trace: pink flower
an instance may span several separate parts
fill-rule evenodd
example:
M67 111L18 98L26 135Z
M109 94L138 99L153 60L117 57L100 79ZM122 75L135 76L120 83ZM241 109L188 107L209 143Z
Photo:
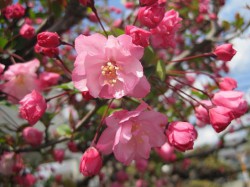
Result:
M53 156L54 160L60 163L62 163L63 159L64 159L65 151L62 149L54 149L53 152Z
M215 93L213 98L212 100L215 105L222 106L227 108L230 109L233 115L234 119L239 117L246 113L248 108L248 104L247 104L246 100L243 99L243 93L239 91L220 91L216 93Z
M83 5L84 6L89 6L91 4L91 0L79 0L79 3Z
M132 37L132 41L135 45L139 45L143 47L147 47L149 44L149 38L151 34L150 32L132 25L127 25L125 29L125 33L128 35Z
M150 28L155 28L162 20L164 16L165 11L165 7L160 5L157 3L153 4L155 5L150 6L140 7L139 10L138 15L138 19L142 25L146 26Z
M229 90L233 90L233 89L237 88L237 81L235 79L228 77L223 77L225 78L220 78L219 81L219 87L220 89L225 91Z
M35 31L34 27L33 27L28 24L24 24L21 28L19 32L19 33L23 38L30 39L34 37L35 35Z
M16 176L16 177L15 179L18 184L24 187L31 187L36 183L36 179L34 175L30 174L26 174L21 176Z
M78 54L74 65L74 69L72 73L72 79L75 87L81 91L88 91L93 97L110 98L120 98L126 95L129 95L135 97L144 97L150 91L150 86L143 74L143 68L139 60L143 54L143 48L132 43L132 38L127 35L121 35L116 38L110 35L107 40L103 35L95 34L94 35L88 36L81 35L76 38L75 43L75 47Z
M1 84L2 91L7 94L8 94L8 100L12 102L13 103L19 103L17 102L25 96L25 95L29 93L33 90L39 88L37 87L38 81L36 72L40 64L40 62L36 59L23 63L17 63L10 66L9 67L4 73L2 77L3 80L6 81L2 86Z
M67 145L70 151L73 152L78 152L79 151L77 145L74 141L69 141Z
M23 6L18 3L15 4L7 6L3 11L2 10L4 16L8 19L18 19L24 16L25 12L25 10Z
M142 179L138 179L136 182L136 183L135 187L148 187L148 183L144 180Z
M61 42L60 43L60 38L58 34L57 33L49 32L46 31L46 32L39 33L37 36L37 42L41 47L50 48L55 48L59 46Z
M237 52L232 46L232 44L223 44L221 45L216 47L214 51L213 52L214 56L215 54L216 56L219 60L227 61L230 61L236 53Z
M91 176L95 175L99 173L102 166L102 159L99 152L98 152L96 148L92 147L89 147L84 153L82 157L80 162L80 166L79 169L81 173L85 176Z
M170 162L175 160L176 158L176 156L174 152L174 147L173 147L167 142L160 147L155 149L157 153L160 157L166 161Z
M42 95L38 92L35 90L34 90L29 94L28 94L19 102L20 106L19 111L22 118L27 120L28 121L30 125L34 125L42 116L46 110L47 106L46 102Z
M167 122L167 117L159 112L151 111L146 110L147 106L145 103L139 106L136 110L132 111L123 110L115 112L111 115L105 119L107 127L102 134L97 144L97 148L104 154L109 154L113 152L116 159L126 165L130 164L132 160L144 159L148 159L150 152L151 148L156 147L160 147L165 141L164 129L163 127Z
M3 175L11 175L15 173L16 171L16 173L20 172L20 170L24 167L22 158L21 157L21 156L12 152L11 153L5 152L5 153L1 155L0 160L0 173Z
M178 121L170 123L170 124L166 132L169 144L173 146L180 151L184 151L193 149L194 140L197 138L197 133L193 125L187 122L183 122Z
M39 81L40 85L39 86L41 90L43 90L54 85L56 85L60 77L60 75L56 73L50 72L42 72L39 76Z
M178 29L181 27L180 22L182 20L179 16L178 12L177 12L174 10L170 10L165 13L164 17L157 27L153 29L149 30L151 31L151 40L153 47L158 48L176 47L175 46L175 35Z
M157 0L140 0L140 6L149 6L159 1Z
M129 178L128 174L124 171L122 170L121 170L117 172L116 175L116 179L120 182L122 183L128 180Z
M5 66L6 65L0 64L0 74L2 74L4 70Z
M224 130L230 124L233 119L231 112L231 110L227 108L221 106L217 106L215 107L210 109L209 112L210 121L212 126L215 130L218 133Z
M124 6L128 9L130 9L134 8L135 5L134 2L125 2Z
M145 172L147 170L148 164L148 160L144 159L139 159L135 161L135 165L137 170L140 172Z
M35 128L31 127L27 127L22 131L22 135L25 141L29 144L33 146L37 146L41 144L43 140L43 132L40 131Z
M210 120L208 112L208 110L201 105L200 105L196 107L195 108L195 115L196 117L199 121L199 126L203 126L207 124L210 124ZM203 104L209 107L213 106L212 105L211 101L209 100L201 100L203 101L199 101Z
M91 12L88 16L88 18L91 22L96 23L98 23L98 19L94 12Z

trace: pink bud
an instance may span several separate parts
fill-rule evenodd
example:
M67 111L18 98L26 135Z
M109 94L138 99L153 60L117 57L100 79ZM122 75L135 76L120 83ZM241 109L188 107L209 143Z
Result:
M94 98L90 95L89 91L84 91L80 93L82 94L82 95L85 100L88 101Z
M162 20L164 16L165 11L165 7L160 5L157 3L151 6L140 7L138 14L138 19L140 22L142 24L150 28L155 28Z
M120 182L122 183L128 180L129 178L128 174L124 171L122 170L121 170L117 172L116 175L116 179Z
M139 179L136 181L136 185L134 186L139 187L148 187L148 183L144 180L143 179Z
M46 102L42 95L38 92L35 90L34 89L31 93L26 95L19 103L20 104L19 111L22 118L27 120L28 121L30 125L34 125L42 116L46 110L47 106Z
M228 90L232 90L236 88L237 88L237 81L235 79L228 77L223 77L225 78L220 78L219 81L219 87L220 89L225 91Z
M35 35L35 31L34 27L31 26L27 24L24 24L21 28L19 33L23 38L30 39L34 37Z
M214 55L216 55L219 60L228 61L230 61L236 53L237 52L232 46L232 44L222 44L224 45L217 46L214 51L214 53L213 51Z
M89 147L84 153L82 157L80 162L80 166L79 169L81 173L85 176L91 176L95 175L99 173L102 166L102 159L99 152L98 152L96 148L92 147Z
M34 175L30 174L28 174L21 176L17 176L15 179L18 184L25 187L32 187L36 182L36 177L35 179Z
M89 6L90 5L92 0L79 0L79 3L83 5L84 6Z
M29 144L33 146L37 146L41 144L43 139L43 132L40 131L35 128L31 127L27 127L23 130L22 135L25 141Z
M210 123L210 119L209 117L208 110L201 105L197 106L195 108L195 115L196 117L199 121L199 126L203 126ZM204 100L200 101L200 102L208 107L211 107L212 105L211 101L207 100Z
M37 43L42 47L51 48L55 48L59 46L60 44L60 38L58 34L57 33L49 32L46 31L46 32L39 33L37 36Z
M39 85L41 90L47 89L47 88L52 86L56 84L57 84L58 81L60 77L60 75L56 73L50 72L42 72L39 76L39 81L40 85Z
M135 5L134 2L125 2L124 6L128 9L130 9L134 8Z
M217 106L209 110L209 114L210 120L212 126L215 130L218 133L224 130L231 122L233 118L231 112L231 110L227 108L221 106Z
M58 163L62 163L62 162L64 158L65 151L62 149L54 149L53 152L53 156L54 160L60 162Z
M137 170L141 172L145 172L148 166L148 160L144 159L139 159L138 161L137 159L135 165Z
M97 23L98 22L98 18L96 17L95 13L91 12L88 16L89 20L92 22Z
M159 1L157 0L140 0L140 5L143 6L149 6Z
M69 141L71 142L67 142L69 143L67 144L70 151L73 152L78 152L78 148L76 143L72 141Z
M171 146L171 144L170 146L168 142L167 142L164 144L159 148L157 148L155 149L157 153L160 157L166 161L170 162L171 161L175 160L176 158L176 156L174 152L174 147Z
M166 132L167 137L170 145L171 145L180 151L184 151L193 149L194 140L197 138L197 133L193 125L187 122L182 122L179 121L175 122L171 122Z
M126 25L125 33L130 36L132 37L132 42L137 45L139 45L143 47L147 47L149 44L149 38L151 34L150 32L143 29L141 29L135 26L129 25L127 27Z
M24 16L25 12L25 10L23 6L18 3L16 4L15 4L8 6L4 9L2 11L3 15L8 19L18 19Z

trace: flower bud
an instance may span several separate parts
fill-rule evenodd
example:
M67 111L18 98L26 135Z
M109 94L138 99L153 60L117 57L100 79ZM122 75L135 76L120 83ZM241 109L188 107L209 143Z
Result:
M171 122L166 132L169 144L171 145L180 151L184 151L193 149L194 140L197 138L197 133L193 125L187 122L181 122L179 121L175 122Z
M31 26L27 24L24 24L21 28L19 33L23 38L30 39L34 37L35 35L35 31L34 27Z
M73 152L78 152L78 148L76 143L72 141L69 141L71 142L67 142L69 143L67 144L70 151Z
M222 44L224 45L217 46L214 51L213 54L217 56L216 57L220 60L226 61L230 61L236 53L237 52L232 46L232 44Z
M160 147L155 149L157 153L160 157L166 161L170 162L171 161L175 160L176 158L176 156L174 152L174 147L171 146L171 144L170 146L168 142L167 142Z
M8 19L18 19L24 16L25 12L25 10L23 6L18 3L16 4L15 4L8 6L4 9L3 10L2 12L4 16Z
M57 33L49 32L46 31L46 32L39 33L37 36L37 42L41 47L50 48L55 48L59 46L60 44L60 38L58 34Z
M102 159L99 152L98 152L96 148L92 147L91 147L86 150L81 159L80 165L79 169L81 173L85 176L92 176L98 174L102 166Z
M235 79L228 77L223 77L225 78L220 78L219 81L219 87L220 89L225 91L229 90L233 90L233 89L237 88L237 81Z
M30 125L34 125L42 116L46 110L47 106L46 102L42 95L38 92L35 90L34 90L29 94L28 94L19 102L20 106L19 111L22 118L27 120L28 121Z
M155 28L162 20L164 16L165 11L165 7L160 5L157 3L151 6L141 7L139 10L138 15L138 19L140 22L142 24L150 28Z
M58 163L62 163L62 162L64 158L65 151L62 149L54 149L53 152L53 156L54 160L60 162Z
M137 45L139 45L143 47L147 47L149 44L149 38L151 34L150 32L131 25L127 25L129 26L126 26L125 33L130 36L132 37L132 42Z
M22 135L25 141L29 144L33 146L37 146L41 144L43 140L43 132L40 131L35 128L31 127L27 127L22 131Z
M149 6L159 1L157 0L140 0L140 6Z

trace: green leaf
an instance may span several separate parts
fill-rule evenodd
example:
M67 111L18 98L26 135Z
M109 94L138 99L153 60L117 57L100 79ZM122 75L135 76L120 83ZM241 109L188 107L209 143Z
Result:
M144 51L143 62L145 62L147 64L152 64L152 62L155 56L155 54L152 48L151 47L147 47L147 49L146 47Z
M71 136L71 130L69 126L70 125L64 124L62 125L60 125L56 130L57 133L61 136L69 136L67 137Z
M73 83L74 82L67 82L69 83L64 83L60 85L56 86L56 88L60 88L66 90L74 90L75 89Z
M164 62L162 60L158 60L156 67L156 73L161 80L164 81L166 77L166 73L165 66Z
M0 48L2 48L7 44L8 40L6 38L0 37Z

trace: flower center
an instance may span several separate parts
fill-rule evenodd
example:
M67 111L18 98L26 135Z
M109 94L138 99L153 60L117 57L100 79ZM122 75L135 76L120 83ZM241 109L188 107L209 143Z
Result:
M113 63L109 62L107 62L107 64L101 67L102 73L102 74L105 78L108 84L110 84L111 86L115 86L114 85L117 81L117 76L116 71L120 68L116 66Z

